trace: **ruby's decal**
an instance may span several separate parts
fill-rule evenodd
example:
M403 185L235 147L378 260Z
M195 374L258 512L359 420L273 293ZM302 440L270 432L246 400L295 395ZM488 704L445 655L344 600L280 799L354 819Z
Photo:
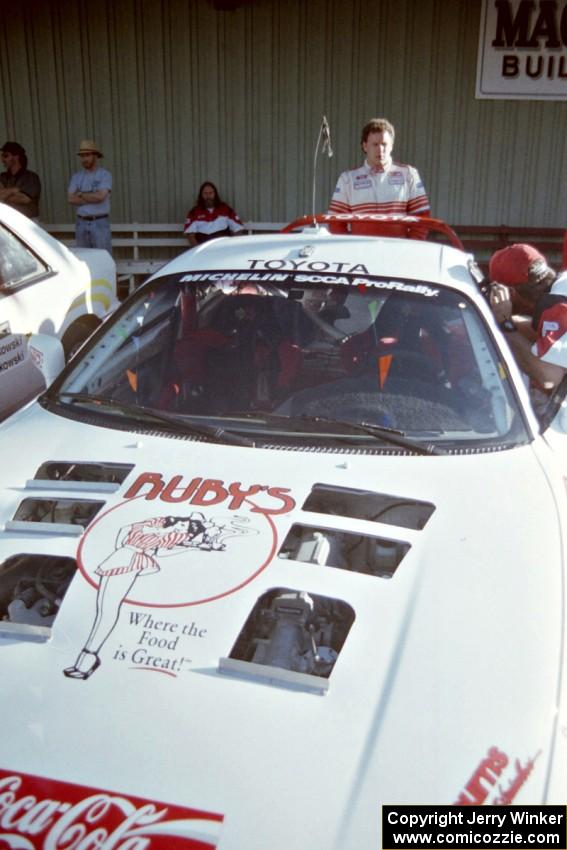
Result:
M222 815L146 799L24 774L12 773L0 769L0 847L15 850L125 850L210 850L217 846L223 821Z
M70 679L87 680L101 665L101 651L120 619L122 606L133 605L154 608L182 608L211 602L231 594L246 585L268 566L277 552L277 532L272 517L295 502L278 488L249 488L243 491L238 483L226 486L220 481L200 478L184 483L179 475L165 483L159 474L145 473L131 487L127 494L142 493L99 515L84 534L77 556L78 566L86 579L96 590L92 624L88 635L74 662L62 671ZM138 652L130 654L122 645L111 656L116 660L130 659L133 666L175 675L185 669L189 660L178 643L185 626L177 625L178 633L160 642L144 634L138 640ZM203 640L207 630L194 622L194 632ZM248 498L253 493L260 501L263 494L270 500L270 505ZM167 650L163 655L146 654L151 650ZM185 503L176 505L176 514L172 513L172 500ZM201 506L199 511L188 509L187 504Z
M165 482L160 473L145 472L138 476L125 494L127 500L141 495L148 501L159 499L168 503L186 503L200 507L224 504L231 511L240 509L244 503L254 497L254 501L249 503L251 513L258 513L276 515L287 513L295 507L295 501L289 494L289 488L277 487L255 484L243 489L241 482L236 482L229 484L217 479L205 479L198 477L188 480L183 479L183 475L177 475Z
M456 801L453 805L510 805L513 801L533 770L539 752L523 764L517 758L512 765L508 756L496 747L491 747L486 756L480 763Z

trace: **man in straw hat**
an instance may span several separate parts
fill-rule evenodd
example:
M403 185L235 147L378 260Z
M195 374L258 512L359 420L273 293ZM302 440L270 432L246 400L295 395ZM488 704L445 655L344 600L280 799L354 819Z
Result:
M76 224L76 245L82 247L102 248L112 253L110 222L110 194L112 186L112 177L110 172L100 166L98 160L104 156L94 140L82 140L78 153L83 168L72 176L68 188L68 202L76 208L77 219Z
M507 337L518 364L536 388L549 392L557 386L567 371L567 273L558 276L548 265L545 257L532 245L517 243L495 252L491 258L489 266L489 276L492 283L489 298L493 313Z

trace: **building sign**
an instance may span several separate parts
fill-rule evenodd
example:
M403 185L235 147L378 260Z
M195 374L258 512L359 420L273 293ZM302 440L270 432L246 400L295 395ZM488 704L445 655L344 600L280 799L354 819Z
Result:
M483 0L480 27L476 94L477 98L505 99L567 100L567 0Z

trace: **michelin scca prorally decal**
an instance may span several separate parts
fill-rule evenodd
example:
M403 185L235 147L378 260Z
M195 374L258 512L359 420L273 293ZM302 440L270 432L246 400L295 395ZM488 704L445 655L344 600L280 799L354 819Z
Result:
M185 482L180 474L167 481L158 473L143 473L129 489L125 500L98 517L85 534L78 553L79 569L96 591L91 627L74 662L62 671L69 679L88 679L101 665L101 651L117 624L123 604L156 608L176 608L207 603L231 594L255 578L271 561L277 549L277 535L272 516L288 512L296 504L285 488L256 485L243 489L240 482L226 483L217 479L195 478ZM184 665L179 658L176 663L160 665L177 673ZM169 629L171 641L178 626L171 622ZM136 625L141 624L139 613L133 615Z

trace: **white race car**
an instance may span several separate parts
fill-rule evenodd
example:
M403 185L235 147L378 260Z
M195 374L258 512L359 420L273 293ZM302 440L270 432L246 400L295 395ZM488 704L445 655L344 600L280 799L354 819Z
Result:
M5 204L0 204L0 419L4 418L45 388L44 378L30 355L27 340L30 334L39 332L62 339L65 356L70 356L117 305L116 292L116 265L107 251L79 248L69 249L51 236L40 226Z
M515 363L480 290L476 265L441 222L406 219L364 221L381 236L330 233L323 218L292 233L211 241L174 259L131 296L88 341L42 397L0 426L0 673L3 694L0 733L0 843L28 850L144 850L215 847L225 850L369 850L380 848L380 804L564 804L567 787L567 717L565 643L565 411L560 390L538 421ZM453 244L389 236L391 229L448 234Z

